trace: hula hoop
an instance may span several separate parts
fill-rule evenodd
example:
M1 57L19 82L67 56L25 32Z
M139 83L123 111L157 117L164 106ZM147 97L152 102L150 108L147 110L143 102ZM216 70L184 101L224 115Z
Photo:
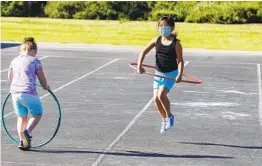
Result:
M202 79L201 81L200 79L189 74L184 74L183 72L183 77L185 77L189 79L192 79L190 80L183 80L182 78L181 82L195 84L200 84L202 83ZM167 77L160 75L145 71L144 73L149 75L163 78L171 80L176 80L174 79L175 78ZM137 63L129 63L129 66L134 69L138 69L136 68L137 64ZM142 64L143 67L152 68L152 69L156 69L155 67L150 65Z
M58 120L58 121L55 131L51 137L52 138L50 138L44 142L37 145L31 146L31 148L38 148L43 146L49 143L56 135L60 127L61 121L61 108L58 100L54 93L50 90L48 90L48 91L54 99L56 103L59 115ZM5 99L2 106L2 123L5 133L8 137L14 144L18 144L20 142L14 138L8 131L6 127L4 114L5 106L7 101L11 94L12 93L8 93L8 94ZM38 84L36 84L39 86L42 86Z

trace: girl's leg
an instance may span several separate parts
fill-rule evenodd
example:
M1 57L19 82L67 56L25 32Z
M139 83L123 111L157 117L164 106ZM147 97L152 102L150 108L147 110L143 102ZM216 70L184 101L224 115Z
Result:
M161 116L163 120L166 118L166 112L162 105L162 104L158 96L158 93L159 89L154 89L154 98L155 104L157 108L157 109Z
M20 141L18 147L19 149L24 150L28 150L31 146L30 142L30 138L29 138L25 135L25 131L27 123L27 116L18 116L17 123L17 129Z
M28 94L24 95L24 99L26 104L25 104L28 109L30 112L32 116L28 121L26 128L26 133L30 138L30 135L33 130L39 122L40 121L42 117L43 109L39 96L35 95Z
M174 126L174 117L171 112L170 109L170 103L168 97L167 98L168 89L163 87L164 86L160 87L158 94L160 101L162 105L165 110L166 116L167 117L166 120L166 126L165 124L166 129L170 128Z
M154 98L155 104L157 108L157 109L160 114L162 118L161 126L160 131L160 133L164 133L166 130L166 114L165 109L164 109L160 100L158 96L158 89L154 89Z
M42 114L38 115L37 115L30 118L27 124L26 130L30 133L27 134L30 134L32 132L35 127L39 122L42 116Z
M30 145L29 139L25 136L24 132L26 128L27 122L27 117L28 111L26 107L21 103L21 95L23 94L12 94L12 100L14 109L16 114L18 118L17 119L17 129L18 135L20 140L19 145L18 147L23 150L27 149Z
M27 116L21 116L23 117L19 116L18 115L17 124L17 129L20 140L21 142L23 139L23 132L25 131L27 122Z
M165 79L161 79L161 84L159 85L159 89L157 94L159 101L160 99L161 104L165 111L165 115L166 119L165 120L165 129L166 129L170 128L174 126L174 117L171 112L170 109L170 104L169 100L167 96L168 93L175 84L175 81L173 80ZM159 74L168 77L176 78L178 71L177 70L167 73L161 73Z
M168 97L167 98L168 89L163 86L161 86L158 91L158 94L157 94L159 101L160 99L161 104L165 111L165 117L169 117L171 115L170 108L170 103Z

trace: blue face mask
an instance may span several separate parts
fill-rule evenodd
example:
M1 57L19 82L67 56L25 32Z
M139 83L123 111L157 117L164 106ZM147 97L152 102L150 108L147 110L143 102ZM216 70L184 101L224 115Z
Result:
M163 27L159 27L159 34L162 36L168 36L172 33L172 29L171 26L161 26Z

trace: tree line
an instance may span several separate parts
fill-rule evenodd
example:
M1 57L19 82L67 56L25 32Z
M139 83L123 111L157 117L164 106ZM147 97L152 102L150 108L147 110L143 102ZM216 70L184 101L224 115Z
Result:
M164 15L169 15L174 17L177 22L211 23L228 24L255 23L262 23L262 2L257 1L247 2L239 2L235 1L229 2L200 2L194 1L190 2L186 1L182 2L174 1L176 2L164 1L97 1L88 2L82 1L38 1L1 1L1 16L22 17L43 17L56 18L79 19L113 20L136 20L140 21L147 20L155 21Z

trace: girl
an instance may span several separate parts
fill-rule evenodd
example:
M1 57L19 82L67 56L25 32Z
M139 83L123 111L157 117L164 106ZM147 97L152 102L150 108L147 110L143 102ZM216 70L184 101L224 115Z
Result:
M156 69L155 73L162 76L171 77L175 79L176 81L166 79L158 77L154 77L153 85L154 93L154 98L155 104L162 118L162 123L160 131L162 133L166 131L169 128L173 127L174 123L174 117L170 110L170 103L168 99L167 94L171 89L174 86L175 82L178 83L181 81L183 72L184 64L182 53L182 47L178 39L176 33L172 33L175 28L174 24L174 19L169 16L163 16L158 22L158 29L160 36L155 38L151 40L148 44L142 51L138 59L137 72L141 74L146 71L142 68L142 64L145 56L154 46L156 49Z
M29 150L31 146L31 138L30 134L35 127L41 119L43 110L41 102L39 97L36 91L36 76L37 76L42 86L46 90L50 90L46 80L42 67L41 62L35 57L37 52L37 45L32 37L25 38L21 46L20 51L20 55L12 60L9 69L8 74L8 78L11 82L10 92L12 95L12 99L13 105L15 112L18 117L17 122L17 129L20 141L18 148L22 150ZM27 122L27 117L28 111L33 115Z

